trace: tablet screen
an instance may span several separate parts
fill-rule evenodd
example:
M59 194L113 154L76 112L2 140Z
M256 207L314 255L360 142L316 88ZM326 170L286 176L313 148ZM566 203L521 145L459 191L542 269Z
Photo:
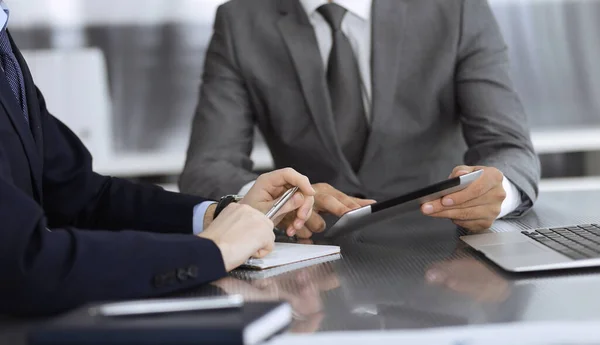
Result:
M456 177L445 181L439 182L416 191L411 192L407 194L386 201L375 203L371 207L372 212L377 212L381 210L385 209L413 200L417 199L422 198L429 195L441 192L448 189L459 186L461 183L460 177Z
M332 235L338 232L342 228L357 221L357 220L372 214L389 209L396 214L418 209L421 204L438 199L442 197L459 191L464 189L481 176L483 172L481 169L477 171L458 177L439 182L426 187L386 201L380 202L351 211L343 215L328 231L328 235Z

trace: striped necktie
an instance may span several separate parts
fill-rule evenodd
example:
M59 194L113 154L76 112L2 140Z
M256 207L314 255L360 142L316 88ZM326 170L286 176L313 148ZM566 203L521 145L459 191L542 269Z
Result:
M25 88L22 70L21 69L12 49L9 37L6 30L2 30L0 33L0 64L6 76L8 82L17 102L21 108L26 122L29 122L28 109L26 98Z

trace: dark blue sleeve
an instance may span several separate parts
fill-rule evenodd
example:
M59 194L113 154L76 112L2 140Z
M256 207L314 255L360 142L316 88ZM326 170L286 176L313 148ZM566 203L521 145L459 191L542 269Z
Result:
M136 185L122 180L100 176L91 170L91 156L74 134L47 112L41 95L38 90L41 111L44 142L43 203L39 204L0 174L0 314L35 314L57 312L86 302L159 296L222 278L226 273L220 251L213 242L191 235L193 207L205 199L165 192L158 188ZM6 159L0 150L0 163Z
M75 226L90 229L122 230L126 229L167 233L192 233L193 208L207 199L169 192L155 186L135 184L125 180L98 175L92 171L92 157L76 135L57 119L48 113L42 94L38 89L38 97L42 122L44 142L43 207L51 227Z
M157 234L134 231L124 231L118 232L97 230L91 231L67 227L48 230L44 212L38 204L20 190L0 177L0 217L2 224L0 235L0 314L33 314L57 312L93 301L148 297L162 295L178 290L188 288L220 278L226 274L220 251L213 242L190 235L178 234Z

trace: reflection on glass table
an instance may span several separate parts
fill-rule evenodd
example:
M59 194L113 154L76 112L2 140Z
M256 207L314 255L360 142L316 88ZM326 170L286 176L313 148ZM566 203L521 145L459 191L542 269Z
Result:
M212 284L228 294L240 294L248 301L262 301L283 300L288 302L292 307L294 319L290 329L291 333L310 333L315 332L319 329L324 316L322 293L339 287L339 281L331 265L322 264L264 279L248 281L238 279L234 277L226 277Z
M425 272L425 280L428 284L440 286L447 289L471 298L476 301L480 302L499 303L506 301L509 297L511 292L511 284L499 274L483 263L471 257L464 257L437 262L431 265Z

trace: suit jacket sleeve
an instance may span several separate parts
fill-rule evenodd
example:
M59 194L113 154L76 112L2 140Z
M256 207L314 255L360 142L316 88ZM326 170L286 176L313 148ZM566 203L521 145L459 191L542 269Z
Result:
M20 190L0 178L0 216L4 220L0 236L0 275L2 279L0 286L0 314L34 315L59 312L88 302L124 299L133 299L163 295L218 279L226 275L220 251L213 242L190 235L174 234L156 234L132 231L90 231L69 227L47 230L47 221L41 208Z
M217 246L211 241L192 236L192 207L205 199L168 193L157 188L138 186L127 182L98 175L92 172L90 155L73 133L47 112L42 95L38 91L44 142L43 207L0 174L0 217L2 224L0 231L0 313L31 314L55 312L91 301L157 296L218 279L226 274L221 254ZM6 160L0 150L0 162ZM122 229L146 230L151 232L132 231Z
M44 148L43 157L44 161L43 186L44 196L43 205L50 227L72 226L89 229L118 230L128 229L154 232L192 234L193 207L207 199L175 193L167 192L157 186L136 184L121 179L102 176L93 172L91 155L76 136L64 124L48 113L43 96L38 89L38 99L40 106L44 139Z
M469 165L480 165L497 167L521 192L525 204L517 211L525 211L537 199L540 174L540 166L531 141L525 113L519 98L515 91L509 76L509 69L506 45L487 1L473 0L463 0L461 37L459 43L459 53L455 80L456 90L464 135L469 148L465 155L465 163Z
M234 39L230 33L226 9L222 5L217 11L212 38L207 51L199 102L193 123L186 164L179 183L181 191L194 194L199 194L214 198L218 198L226 194L237 193L244 185L258 177L252 171L252 163L250 156L253 141L254 119L249 93L241 74L234 49Z

